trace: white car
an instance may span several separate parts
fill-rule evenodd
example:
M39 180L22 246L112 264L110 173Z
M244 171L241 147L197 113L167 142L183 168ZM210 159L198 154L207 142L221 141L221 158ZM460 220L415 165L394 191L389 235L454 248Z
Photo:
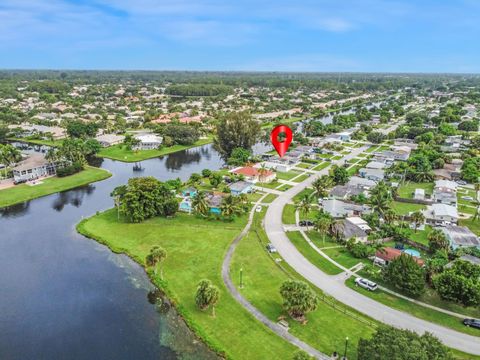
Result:
M256 208L256 212L261 212L262 210L262 206L257 206Z
M367 290L371 291L375 291L378 287L378 286L376 283L366 279L362 278L358 278L355 280L355 284Z

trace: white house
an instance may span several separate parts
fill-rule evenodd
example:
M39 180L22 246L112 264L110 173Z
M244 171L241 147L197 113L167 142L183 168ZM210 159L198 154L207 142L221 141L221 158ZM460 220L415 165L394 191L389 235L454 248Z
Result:
M20 182L32 180L44 177L53 176L56 174L56 164L49 162L45 158L42 154L35 154L30 156L26 159L21 162L13 168L13 174L15 182Z
M439 203L435 203L427 207L427 209L423 211L425 217L428 224L443 226L457 224L459 217L456 207L449 205Z
M139 140L139 144L132 147L134 151L135 150L149 150L158 149L161 144L162 144L163 138L157 135L153 134L142 134L140 135L135 135L135 139Z
M434 202L444 204L451 205L455 206L457 202L457 183L449 180L436 180L433 192L433 198Z
M95 139L99 142L102 147L107 147L121 143L122 143L125 138L125 137L121 135L111 134L104 134L97 136Z

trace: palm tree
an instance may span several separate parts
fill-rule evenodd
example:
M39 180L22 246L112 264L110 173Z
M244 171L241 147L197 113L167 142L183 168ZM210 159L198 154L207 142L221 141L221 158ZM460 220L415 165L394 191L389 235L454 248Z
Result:
M415 233L416 233L419 226L425 222L425 217L423 213L419 211L416 211L411 214L410 218L414 225L414 229Z
M158 246L155 246L151 248L150 252L146 257L146 262L147 266L154 267L154 272L156 276L156 268L157 264L161 264L166 258L167 254L166 250ZM161 265L160 268L160 278L163 279L163 269Z
M392 200L392 195L391 191L385 182L381 181L373 188L370 191L369 205L372 207L372 210L377 212L383 216L386 211L390 208L390 204Z
M330 235L338 242L341 240L344 232L345 226L343 222L338 221L336 222L332 221L329 231Z
M311 211L312 205L310 200L310 196L307 194L305 194L301 199L299 203L296 204L296 209L298 210L306 216L307 216L310 211ZM307 227L307 232L308 230L308 225Z
M389 209L386 209L383 215L383 217L386 223L388 224L392 224L397 218L397 214L393 209L387 208Z
M13 146L9 144L3 145L0 144L0 160L3 164L5 166L4 171L5 169L5 177L7 177L7 167L8 167L16 163L22 159L21 154L19 150Z
M312 186L316 194L317 198L320 198L326 196L326 190L332 186L333 185L333 181L331 177L327 175L322 175L321 177L317 177L312 183Z
M222 216L227 217L225 218L230 218L235 215L239 213L238 201L236 197L232 195L227 195L223 200L221 204L221 210Z
M449 242L444 234L441 230L437 229L433 229L429 234L428 237L429 243L429 247L431 252L434 253L438 250L444 250L448 251L449 247Z
M315 230L317 230L322 236L323 241L323 245L325 245L325 238L332 224L333 220L327 213L321 212L317 218L314 225Z
M114 198L114 202L115 206L117 209L117 220L121 219L120 218L120 215L121 201L123 197L127 191L127 187L126 185L122 185L115 188L114 189L110 194L110 196Z
M208 215L210 208L207 198L206 194L204 191L200 191L193 197L192 202L192 207L195 213L205 217Z
M210 306L212 306L212 314L215 318L215 306L218 302L220 293L218 287L212 284L210 280L206 279L202 279L198 284L195 299L197 306L202 310L206 310Z
M262 163L259 169L258 170L259 176L259 180L261 184L263 184L263 183L265 179L266 173L268 172L268 168L267 170L265 163ZM262 186L262 190L263 189L263 185L260 186Z

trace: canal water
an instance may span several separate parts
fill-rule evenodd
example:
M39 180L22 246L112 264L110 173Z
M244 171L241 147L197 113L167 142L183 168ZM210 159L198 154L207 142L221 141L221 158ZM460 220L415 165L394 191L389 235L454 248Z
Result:
M124 255L114 254L105 247L78 234L74 227L81 219L114 206L109 194L114 187L127 182L129 178L137 176L154 176L161 180L176 178L187 180L192 172L200 172L203 168L218 169L224 164L210 144L200 147L149 160L136 164L100 159L97 165L110 171L114 176L106 180L76 189L52 195L0 210L0 359L212 359L216 358L189 330L173 309L154 301L153 287L141 267Z

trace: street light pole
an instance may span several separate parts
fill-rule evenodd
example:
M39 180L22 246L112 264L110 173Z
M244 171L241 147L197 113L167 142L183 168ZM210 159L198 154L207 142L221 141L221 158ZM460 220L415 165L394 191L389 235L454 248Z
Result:
M238 287L243 288L243 268L240 268L240 286Z
M348 341L348 337L346 337L345 340L345 344L344 355L342 359L345 360L347 360L346 354L347 354Z

